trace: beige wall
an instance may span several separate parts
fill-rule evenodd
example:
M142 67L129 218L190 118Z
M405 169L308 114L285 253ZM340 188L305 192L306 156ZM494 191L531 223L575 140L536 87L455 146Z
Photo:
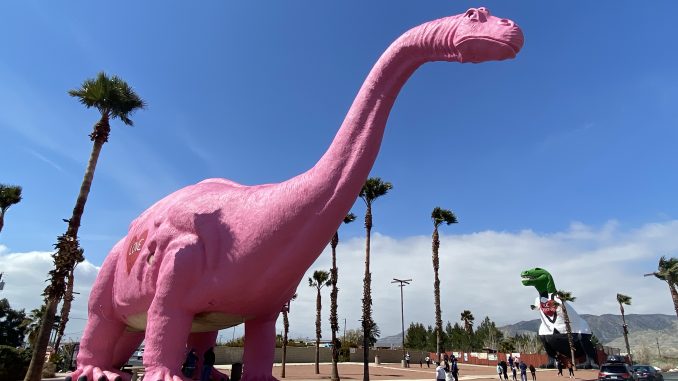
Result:
M315 363L315 347L287 347L287 363ZM231 364L242 361L243 348L219 346L215 348L216 364ZM370 362L374 362L375 355L379 356L380 362L387 363L399 363L402 358L402 350L394 350L380 349L378 350L370 349ZM331 348L320 348L320 362L331 362ZM350 362L363 362L363 352L361 348L356 348L354 353L350 353ZM282 358L282 348L276 348L274 361L281 364ZM411 352L411 363L418 363L420 353Z

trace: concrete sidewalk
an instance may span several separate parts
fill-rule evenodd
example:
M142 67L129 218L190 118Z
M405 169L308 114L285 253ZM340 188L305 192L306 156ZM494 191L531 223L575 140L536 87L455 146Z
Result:
M414 364L409 368L402 368L400 364L373 364L369 364L370 380L387 381L415 381L422 380L435 381L435 365L428 368L424 365L420 368L418 364ZM280 380L307 381L329 380L331 376L331 363L320 363L319 368L319 374L315 374L315 364L301 363L286 364L286 377L282 380L281 375L282 368L280 364L273 364L273 376ZM488 366L465 364L459 364L459 381L484 380L498 381L498 377L495 366ZM583 380L588 381L597 380L598 370L576 370L574 379L570 379L566 376L558 376L555 369L537 369L537 381L579 381ZM363 380L363 363L338 363L339 376L343 380ZM214 367L230 375L231 365L217 365ZM43 379L43 381L63 381L66 374L58 374L56 378ZM532 381L531 376L528 371L528 381ZM520 375L518 371L518 380L520 380Z

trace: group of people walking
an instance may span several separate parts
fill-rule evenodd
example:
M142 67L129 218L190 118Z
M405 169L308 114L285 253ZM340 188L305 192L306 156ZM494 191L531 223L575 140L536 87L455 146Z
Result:
M497 363L497 371L499 379L509 381L508 370L510 368L512 372L512 381L517 381L517 371L520 370L520 381L527 381L527 370L529 369L531 375L532 381L536 381L536 368L531 364L528 366L524 361L520 361L520 358L515 358L511 355L508 356L508 362L503 360Z
M443 362L436 362L436 377L437 381L458 381L458 376L459 370L457 360L453 354L450 358L446 353L443 358ZM430 359L427 355L426 360L428 366Z

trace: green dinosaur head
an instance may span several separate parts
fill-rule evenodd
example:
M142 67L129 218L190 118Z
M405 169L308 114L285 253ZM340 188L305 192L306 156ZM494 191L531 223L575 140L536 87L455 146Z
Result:
M533 286L541 293L546 292L550 294L556 292L555 284L551 275L549 272L541 268L534 268L521 272L522 282L523 286Z

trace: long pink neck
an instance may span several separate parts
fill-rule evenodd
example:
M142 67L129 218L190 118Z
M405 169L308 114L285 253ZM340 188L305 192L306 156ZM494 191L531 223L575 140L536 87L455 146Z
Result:
M362 186L366 180L376 159L381 143L387 119L398 94L405 83L415 70L430 59L417 54L419 49L410 40L412 34L406 33L393 43L383 54L368 75L345 118L343 123L328 150L312 169L290 180L295 185L287 189L294 189L302 194L316 196L321 205L315 204L317 211L333 221L332 225L336 228L355 201Z

